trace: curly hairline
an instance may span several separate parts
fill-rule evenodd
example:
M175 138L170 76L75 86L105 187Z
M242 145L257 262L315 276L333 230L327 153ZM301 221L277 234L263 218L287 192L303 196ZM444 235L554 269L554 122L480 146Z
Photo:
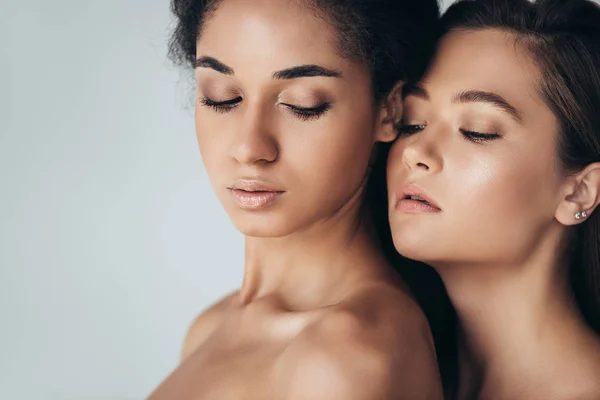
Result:
M365 65L373 80L373 93L376 100L383 98L391 88L391 84L400 79L400 69L393 57L370 44L372 36L360 15L345 9L341 9L336 2L329 0L294 0L299 4L305 7L316 17L333 25L336 32L334 46L339 55L345 58ZM206 23L216 12L223 0L171 0L171 10L177 18L177 25L170 38L168 56L176 65L194 69L196 57L196 43ZM383 73L377 65L391 63L391 68L387 67L388 73ZM395 77L385 76L393 71ZM375 59L387 59L379 63Z
M175 65L193 69L196 61L196 42L203 29L205 22L214 15L219 5L224 0L171 0L170 8L172 13L176 18L176 26L171 34L168 45L168 57Z

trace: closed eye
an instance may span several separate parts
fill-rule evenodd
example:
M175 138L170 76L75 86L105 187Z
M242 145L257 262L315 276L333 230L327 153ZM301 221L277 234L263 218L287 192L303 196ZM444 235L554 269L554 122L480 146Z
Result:
M496 140L502 138L501 134L495 133L485 133L469 130L460 129L460 133L468 140L472 142L480 144L489 141ZM403 124L397 127L397 129L399 136L409 136L419 132L423 130L427 126L420 124Z
M204 97L200 100L202 105L213 109L218 112L223 113L230 111L236 107L242 100L241 96L237 96L239 97L233 99L224 101L220 101L220 102L212 100L208 97Z
M302 120L312 120L320 118L324 114L332 108L331 103L324 103L316 107L311 107L311 108L295 106L290 104L283 103L281 104L291 111L299 118Z
M415 124L416 125L402 124L396 127L396 128L398 132L399 136L408 136L417 133L421 131L425 128L425 125L421 125Z
M301 107L288 104L282 104L289 109L299 118L303 120L310 120L318 118L331 109L331 103L325 103L316 107ZM237 107L242 100L241 96L230 100L222 101L215 101L207 97L204 97L200 99L202 105L211 108L220 113L226 113Z
M472 142L477 143L482 143L488 141L496 140L502 137L499 133L485 133L461 129L460 131L466 139Z

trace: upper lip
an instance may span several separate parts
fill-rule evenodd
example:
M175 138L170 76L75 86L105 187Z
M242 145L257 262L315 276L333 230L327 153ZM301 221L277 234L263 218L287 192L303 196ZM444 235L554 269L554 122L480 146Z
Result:
M284 191L280 186L260 179L242 178L235 180L233 184L228 187L228 189L237 190L241 190L249 192L282 192Z
M404 199L408 198L410 196L418 196L424 200L432 206L441 210L441 209L433 199L421 188L417 185L413 183L407 184L401 187L397 192L397 202Z

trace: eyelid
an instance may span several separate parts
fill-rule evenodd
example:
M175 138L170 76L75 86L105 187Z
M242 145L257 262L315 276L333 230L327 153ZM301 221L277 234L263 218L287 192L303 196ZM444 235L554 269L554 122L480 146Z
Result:
M330 110L332 106L331 103L323 103L315 107L301 107L283 103L281 104L288 109L298 118L305 121L317 119ZM219 113L226 113L236 108L243 99L241 96L228 100L222 101L215 101L206 96L200 98L201 104L210 108Z
M221 101L215 101L206 96L200 97L200 102L203 106L208 107L219 113L226 113L236 108L242 100L241 96L229 100Z
M310 107L306 107L295 105L288 103L280 103L284 106L295 110L302 111L313 111L322 107L326 104L328 104L329 103L324 103L314 106Z
M403 122L399 123L395 128L399 134L400 135L411 135L420 132L425 129L426 125L427 124L407 124Z
M486 133L469 130L459 129L460 133L465 137L465 139L470 141L474 143L481 144L485 142L497 140L503 137L498 133Z
M497 132L489 132L476 130L464 129L460 129L458 130L462 133L466 133L475 135L486 136L499 136L501 135Z
M318 119L332 108L331 103L325 102L318 106L314 107L300 107L285 103L280 103L285 107L291 111L297 117L305 121L309 120Z
M232 99L220 101L217 101L213 100L206 96L205 96L200 100L206 105L214 106L216 105L223 106L227 106L235 104L242 100L241 96L236 97Z

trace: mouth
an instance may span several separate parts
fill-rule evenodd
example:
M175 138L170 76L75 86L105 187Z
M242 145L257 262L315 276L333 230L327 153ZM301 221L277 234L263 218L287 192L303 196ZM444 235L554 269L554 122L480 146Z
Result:
M427 200L424 198L417 195L407 195L405 196L404 196L403 200L407 200L416 201L432 207L438 208L432 204Z
M264 182L253 180L248 180L242 179L237 181L232 185L227 188L231 194L234 201L239 208L250 211L258 211L266 209L275 203L275 201L286 192L275 185Z
M440 207L421 189L414 185L410 185L405 187L398 193L396 205L395 209L409 214L428 213L436 213L442 211Z

